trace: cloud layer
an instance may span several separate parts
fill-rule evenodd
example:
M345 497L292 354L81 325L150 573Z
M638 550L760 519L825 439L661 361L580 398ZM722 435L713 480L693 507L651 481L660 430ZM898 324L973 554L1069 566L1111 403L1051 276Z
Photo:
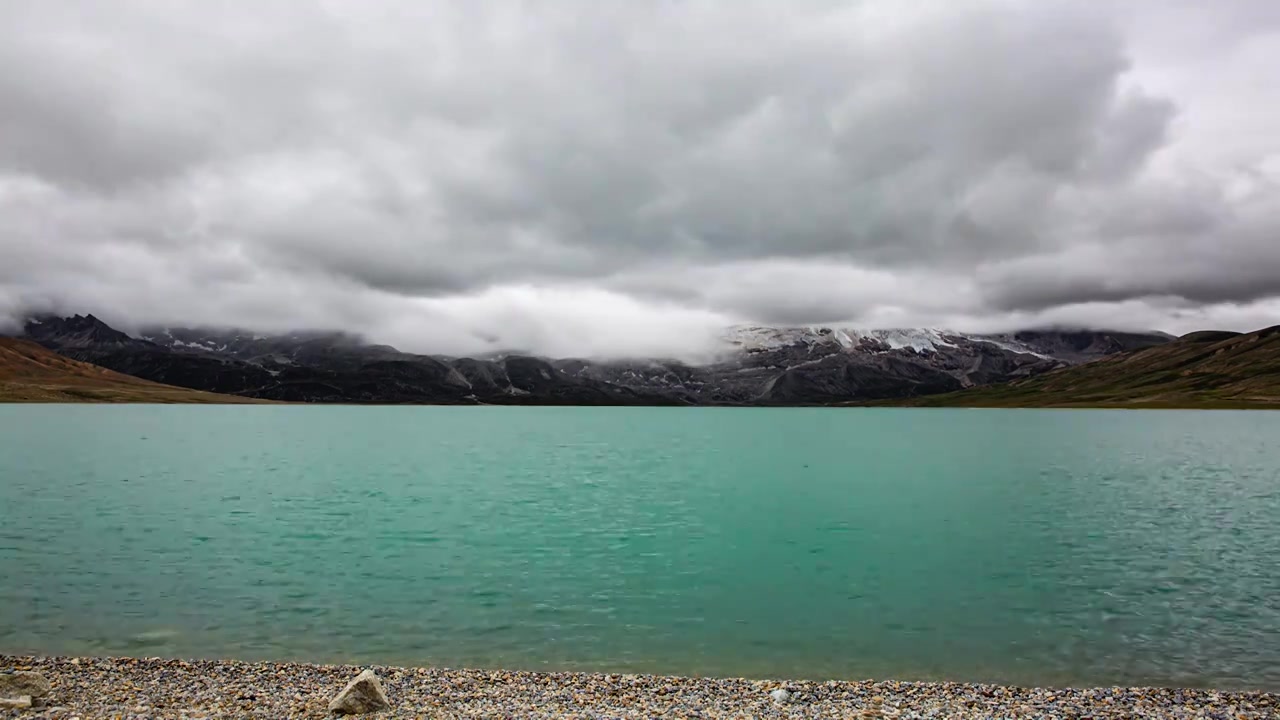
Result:
M267 1L251 5L139 0L64 2L13 0L0 33L0 316L38 308L91 311L126 326L157 322L223 324L265 329L340 327L418 351L458 353L513 347L554 354L626 355L698 352L722 325L735 322L936 325L979 330L1048 323L1149 327L1179 332L1209 326L1245 329L1280 322L1280 98L1271 68L1280 66L1280 11L1267 0L1175 7L1153 0L1119 4L1001 0L950 2L718 2L468 3L388 0L366 3Z

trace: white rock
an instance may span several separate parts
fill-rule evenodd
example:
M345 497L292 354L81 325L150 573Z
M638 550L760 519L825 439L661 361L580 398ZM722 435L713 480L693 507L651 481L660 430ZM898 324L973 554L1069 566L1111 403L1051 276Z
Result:
M378 677L372 670L365 670L349 683L330 703L328 707L330 712L341 714L359 714L373 712L389 708L390 704L384 692Z
M788 690L781 688L771 691L770 695L773 700L778 703L788 703L792 700L792 695Z
M0 709L29 709L32 705L32 698L28 695L14 697L0 697Z

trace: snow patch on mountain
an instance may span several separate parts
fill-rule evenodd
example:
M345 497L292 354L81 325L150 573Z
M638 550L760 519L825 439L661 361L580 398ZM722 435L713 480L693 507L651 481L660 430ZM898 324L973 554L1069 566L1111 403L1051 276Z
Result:
M845 352L871 352L893 350L909 350L919 353L932 353L960 347L961 343L986 343L1011 352L1034 355L1038 357L1050 357L1007 335L974 335L938 328L901 328L877 329L812 326L798 327L741 326L729 327L721 337L730 349L742 352L761 352L785 347L808 346L809 350L825 345L837 345Z
M846 351L850 351L862 345L865 339L892 349L910 349L920 352L931 352L943 347L956 347L951 337L966 337L958 333L932 328L870 329L838 328L815 326L798 327L734 326L727 329L722 339L731 346L747 352L766 350L798 345L808 345L837 344Z
M869 338L888 345L892 349L911 349L917 352L933 352L942 347L957 347L948 337L964 337L957 333L931 328L915 329L850 330L845 331L853 336L863 338Z
M1052 359L1053 356L1034 350L1029 346L1010 339L988 336L975 336L974 339L994 345L1002 349L1017 353L1028 354L1047 359Z

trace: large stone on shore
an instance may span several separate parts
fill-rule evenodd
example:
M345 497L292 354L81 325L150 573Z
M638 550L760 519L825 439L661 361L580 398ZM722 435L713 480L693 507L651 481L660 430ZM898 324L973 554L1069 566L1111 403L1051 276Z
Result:
M27 695L16 697L0 697L0 709L27 709L32 707L32 697Z
M329 704L329 711L338 714L359 714L388 709L390 705L377 675L371 670L365 670L349 683Z
M0 698L19 698L26 695L35 698L43 697L50 692L50 685L47 679L39 673L28 671L0 671Z

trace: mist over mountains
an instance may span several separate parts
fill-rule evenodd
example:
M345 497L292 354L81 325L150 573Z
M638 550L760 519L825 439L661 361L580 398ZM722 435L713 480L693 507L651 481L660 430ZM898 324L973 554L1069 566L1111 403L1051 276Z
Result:
M1113 354L1170 341L1168 334L1085 330L1031 330L1005 334L973 335L934 329L857 330L853 328L741 326L724 329L715 356L700 364L660 357L623 360L534 356L510 351L469 358L409 353L344 332L296 332L276 335L229 329L150 327L129 335L91 315L47 316L28 318L21 334L63 355L130 375L175 386L255 398L301 402L362 403L644 405L807 405L922 396L1026 377Z

